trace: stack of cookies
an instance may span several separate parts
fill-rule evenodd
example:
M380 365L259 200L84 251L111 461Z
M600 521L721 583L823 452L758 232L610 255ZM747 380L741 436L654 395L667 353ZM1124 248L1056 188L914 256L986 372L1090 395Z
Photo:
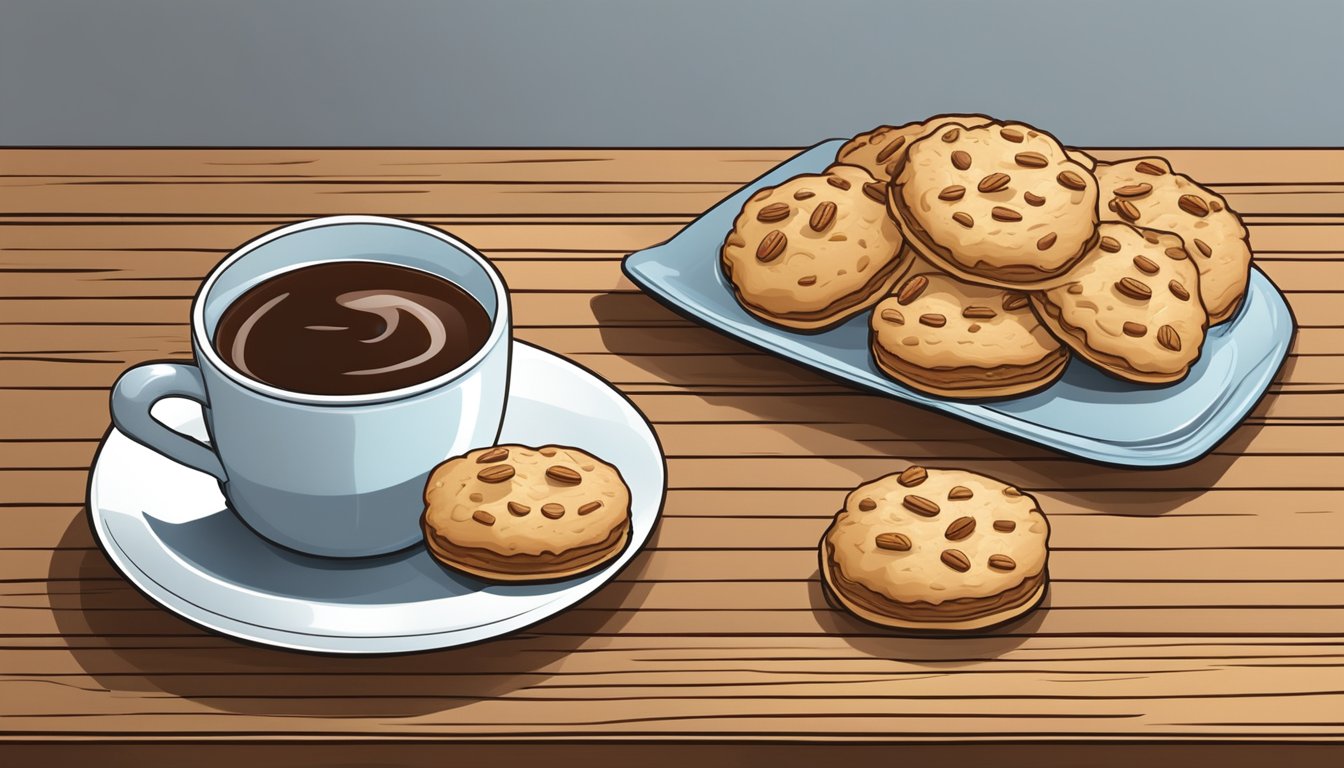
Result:
M800 176L751 196L722 247L722 266L742 307L763 320L795 331L821 331L868 310L875 366L889 376L920 391L951 398L1006 397L1041 389L1061 375L1072 352L1111 375L1143 385L1180 381L1199 357L1207 327L1231 319L1246 293L1251 257L1246 228L1224 199L1154 156L1101 163L1032 126L975 115L950 115L897 127L883 126L849 140L823 174Z

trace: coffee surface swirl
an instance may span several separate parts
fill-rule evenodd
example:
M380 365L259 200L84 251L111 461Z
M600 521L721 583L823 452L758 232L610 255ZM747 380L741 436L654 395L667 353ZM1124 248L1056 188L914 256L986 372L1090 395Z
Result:
M287 391L323 395L373 394L403 388L441 376L465 362L483 346L491 331L491 321L481 304L455 283L419 270L376 262L338 261L314 265L282 273L252 287L224 311L217 326L213 346L226 363L248 377Z

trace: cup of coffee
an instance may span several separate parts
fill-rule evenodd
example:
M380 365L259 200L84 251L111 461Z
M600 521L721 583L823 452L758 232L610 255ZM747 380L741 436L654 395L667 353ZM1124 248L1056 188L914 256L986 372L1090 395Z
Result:
M301 552L334 557L372 556L400 550L419 541L424 484L430 470L445 458L496 442L504 414L509 371L511 324L507 290L495 267L468 245L431 227L381 217L337 216L289 225L247 243L221 262L205 279L191 306L191 339L196 364L150 363L128 370L114 385L111 400L112 421L128 437L178 462L216 477L230 506L248 526L271 541ZM167 428L150 414L153 403L166 397L184 397L202 404L209 445Z

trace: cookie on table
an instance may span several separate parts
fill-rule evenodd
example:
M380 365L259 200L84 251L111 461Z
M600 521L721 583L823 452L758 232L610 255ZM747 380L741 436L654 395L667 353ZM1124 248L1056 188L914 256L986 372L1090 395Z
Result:
M1158 156L1099 164L1095 172L1100 186L1099 213L1102 220L1121 221L1144 227L1173 232L1182 237L1200 274L1201 291L1213 325L1230 319L1240 305L1247 287L1252 256L1247 230L1239 217L1222 197L1184 175L1174 172L1166 160Z
M945 397L964 398L1004 397L1026 393L1048 385L1064 371L1069 353L1038 321L1025 294L965 282L944 273L930 272L907 277L895 293L879 302L871 317L871 349L878 367L886 374L918 390Z
M518 445L501 445L472 451L438 465L427 482L422 526L430 554L441 564L484 579L515 582L567 578L586 572L615 558L628 543L630 524L630 492L616 468L576 448L552 445L535 448Z
M853 137L838 150L835 163L853 165L864 168L878 181L889 182L895 170L904 159L906 149L912 143L945 124L954 122L967 127L975 127L990 124L994 119L984 115L966 114L945 114L932 117L927 120L907 123L899 126L883 125ZM1095 160L1080 150L1069 148L1068 152L1075 160L1090 170L1095 166Z
M759 190L746 202L721 250L721 264L741 306L763 320L794 330L817 331L833 326L875 304L903 275L912 261L899 231L886 212L885 188L859 167L837 165L824 174L797 176L776 187Z
M1008 484L968 470L913 467L854 489L820 541L820 571L826 587L843 607L866 621L895 628L953 631L981 629L1016 618L1037 605L1046 591L1049 525L1035 498Z
M1069 274L1070 283L1031 294L1031 303L1042 322L1077 354L1115 376L1140 383L1159 384L1181 380L1199 357L1209 317L1202 303L1200 276L1182 239L1176 234L1136 228L1123 223L1101 223L1098 243Z
M968 281L1021 290L1045 288L1059 281L1096 240L1098 184L1089 169L1075 160L1051 135L1021 123L993 123L972 128L951 122L912 144L890 187L890 207L909 243L935 266Z

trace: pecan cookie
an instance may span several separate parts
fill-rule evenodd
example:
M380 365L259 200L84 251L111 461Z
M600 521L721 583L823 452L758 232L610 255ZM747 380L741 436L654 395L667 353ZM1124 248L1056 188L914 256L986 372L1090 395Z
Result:
M911 145L890 186L890 208L911 245L936 266L963 279L1010 289L1045 288L1059 281L1095 240L1097 183L1090 170L1075 160L1051 135L1020 123L993 123L973 128L950 122Z
M911 260L896 226L885 212L885 187L857 166L836 166L824 174L798 176L774 188L761 189L748 200L721 248L721 264L739 302L748 312L764 320L793 330L818 331L835 325L875 304L907 270Z
M838 150L835 163L853 165L863 168L878 181L889 182L895 170L904 159L905 151L910 144L946 124L954 122L967 127L978 127L993 122L993 118L983 115L966 115L946 114L932 117L927 120L907 123L899 126L883 125L853 137ZM1068 153L1074 160L1090 170L1095 166L1095 160L1080 150L1069 148Z
M1176 233L1182 237L1200 274L1201 291L1212 325L1230 319L1240 305L1246 291L1252 255L1245 226L1222 197L1184 175L1174 172L1166 160L1157 156L1098 164L1095 172L1100 186L1099 211L1102 220L1118 221Z
M911 467L854 489L819 543L820 573L831 594L845 609L870 622L897 628L939 630L977 630L1016 618L1040 603L1046 588L1049 526L1035 499L1008 484L968 470Z
M476 450L438 465L427 482L422 526L430 554L443 565L484 579L515 582L566 578L581 574L615 558L628 543L630 522L630 493L616 468L576 448L557 446L529 447L518 445L502 445Z
M1031 294L1033 308L1043 323L1080 356L1112 374L1131 381L1156 384L1174 382L1183 378L1200 353L1209 319L1201 300L1200 276L1179 235L1108 222L1101 225L1099 242L1069 274L1070 283Z
M975 398L1018 395L1046 386L1063 372L1069 354L1033 315L1026 295L987 286L971 284L942 273L932 272L908 277L897 291L876 305L871 320L871 349L878 367L888 375L916 389L944 397Z
M904 158L910 144L947 123L956 122L970 127L991 123L993 119L982 115L941 115L922 121L911 122L900 126L883 125L856 136L844 144L837 153L835 163L859 166L879 181L888 183Z

